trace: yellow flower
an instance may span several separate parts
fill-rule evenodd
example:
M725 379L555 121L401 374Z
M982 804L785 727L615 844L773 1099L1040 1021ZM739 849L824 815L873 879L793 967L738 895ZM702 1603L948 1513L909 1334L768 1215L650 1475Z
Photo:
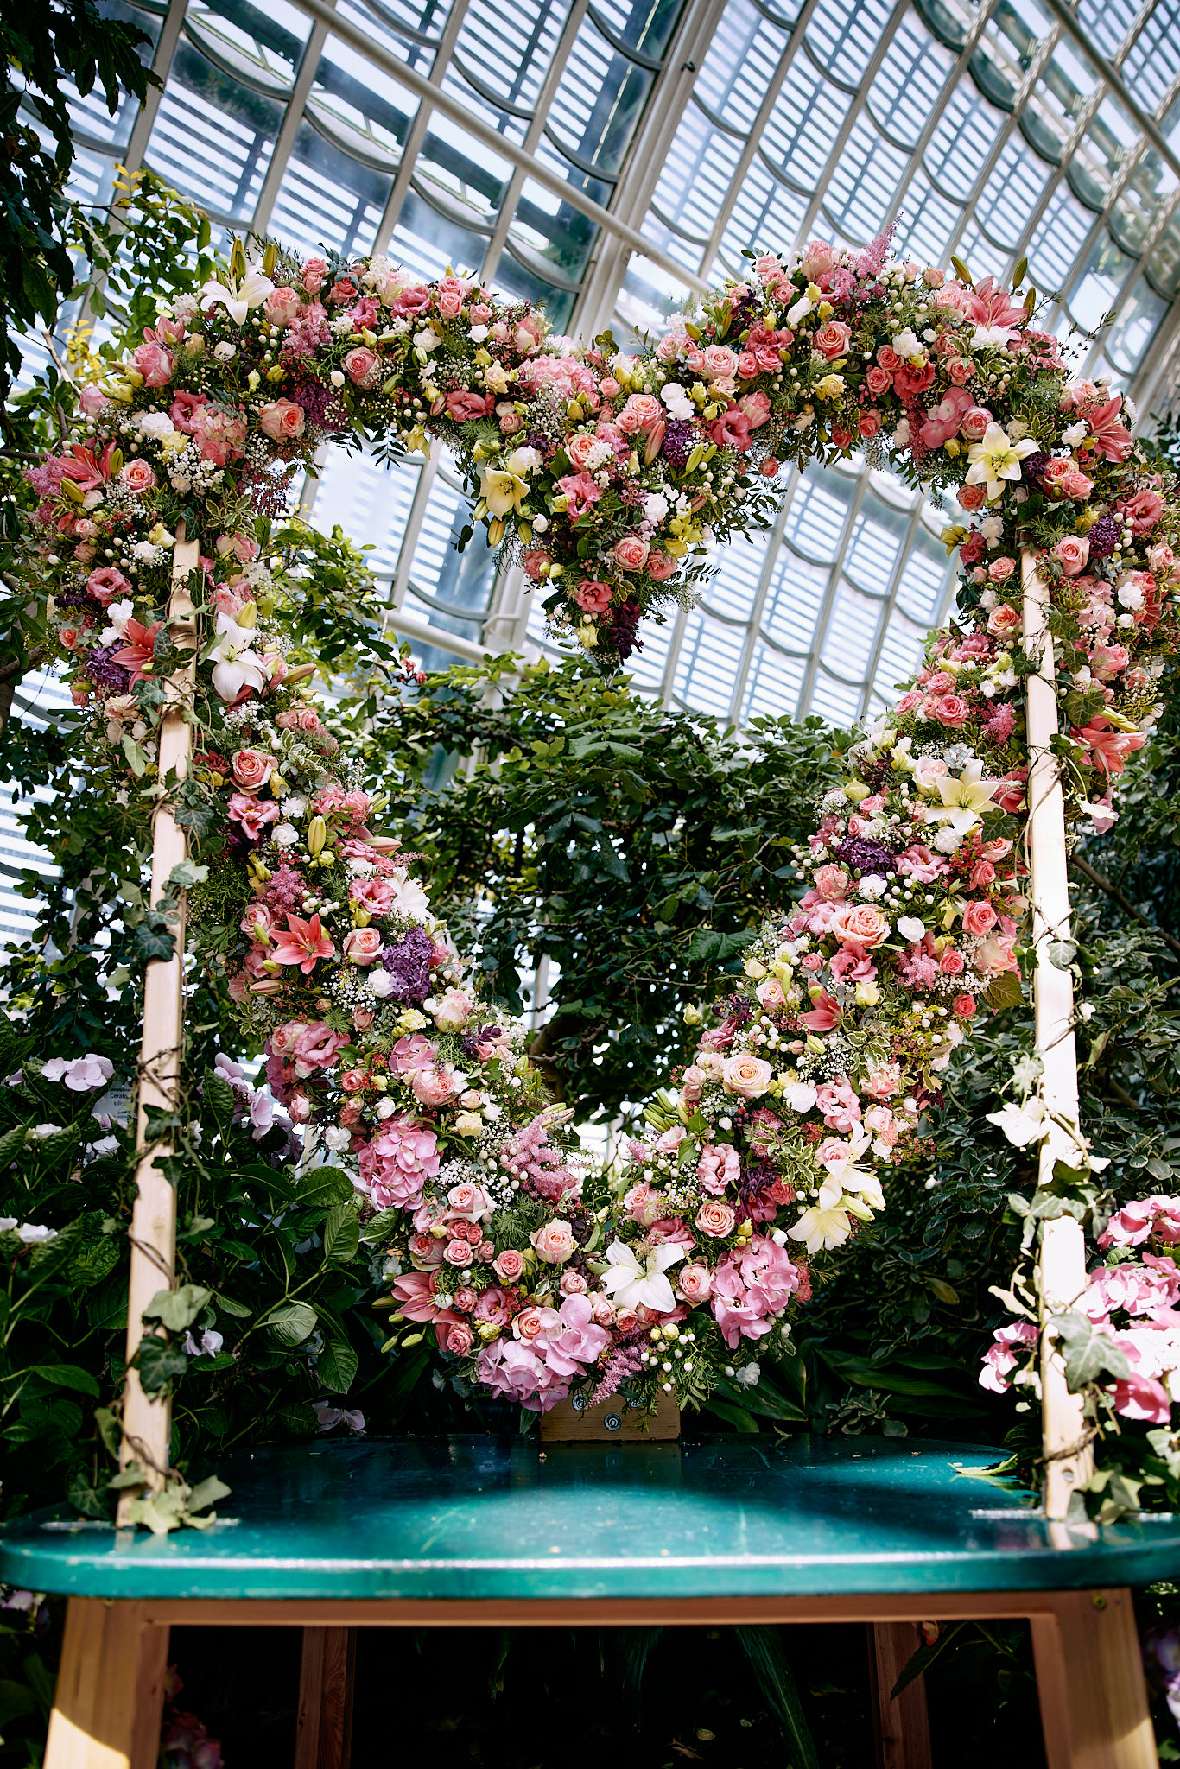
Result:
M503 468L483 467L480 476L480 493L490 512L498 518L506 518L519 509L527 497L528 489L527 482L521 477Z
M829 373L821 378L815 388L816 393L821 399L830 400L835 400L841 397L845 390L845 379L843 375L838 373Z

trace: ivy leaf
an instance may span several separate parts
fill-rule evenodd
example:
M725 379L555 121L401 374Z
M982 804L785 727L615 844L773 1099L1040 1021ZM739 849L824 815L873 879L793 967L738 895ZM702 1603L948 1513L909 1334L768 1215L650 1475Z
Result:
M191 1326L209 1300L211 1292L200 1286L186 1284L177 1288L158 1291L143 1311L143 1320L158 1320L171 1333L181 1333Z
M1004 972L991 981L984 993L984 998L989 1008L994 1012L1002 1012L1018 1006L1024 997L1020 977L1016 972Z
M1063 1353L1068 1384L1073 1392L1097 1381L1104 1375L1118 1379L1124 1378L1130 1373L1130 1366L1124 1353L1084 1315L1077 1311L1054 1318L1053 1328Z
M177 889L189 889L208 880L209 874L209 866L186 859L173 867L166 884Z
M188 1361L184 1351L171 1342L156 1335L148 1335L141 1342L134 1360L144 1391L149 1394L159 1394L168 1390L173 1382L182 1378L187 1371Z

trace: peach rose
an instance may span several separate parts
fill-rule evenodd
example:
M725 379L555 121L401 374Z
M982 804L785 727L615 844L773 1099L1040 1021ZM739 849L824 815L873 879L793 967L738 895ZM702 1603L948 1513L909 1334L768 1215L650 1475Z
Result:
M284 397L276 401L265 404L260 408L259 419L263 432L275 442L294 440L303 434L305 427L305 416L303 408L295 402Z
M650 543L637 535L627 535L618 541L613 550L613 555L618 565L624 570L632 572L642 571L646 564L650 553Z
M840 906L835 912L829 930L841 944L853 947L863 952L871 951L883 943L890 931L890 923L884 914L874 905L866 903L848 903Z
M766 1092L773 1076L773 1070L770 1063L747 1052L740 1052L725 1060L722 1075L722 1085L727 1092L747 1099L758 1097Z
M381 361L375 352L364 346L357 346L349 351L344 357L342 365L345 373L354 384L365 388L372 387L380 377L382 368Z
M711 1198L703 1202L694 1220L696 1227L705 1235L714 1239L724 1238L732 1232L735 1220L733 1208L721 1199Z
M523 1271L524 1263L523 1253L511 1248L501 1252L493 1262L493 1268L505 1283L514 1283L519 1279Z
M255 749L249 748L235 751L231 759L231 769L234 781L244 792L256 792L267 782L274 767L274 760L268 753Z
M570 1258L575 1249L576 1244L570 1223L562 1219L554 1219L533 1232L530 1239L538 1257L548 1264L562 1264Z

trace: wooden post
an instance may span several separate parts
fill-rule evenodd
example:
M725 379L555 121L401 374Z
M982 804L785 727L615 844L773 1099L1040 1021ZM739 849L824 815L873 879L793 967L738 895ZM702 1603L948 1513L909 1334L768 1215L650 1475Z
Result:
M353 1627L307 1627L303 1628L299 1700L293 1769L350 1769L357 1633Z
M167 1139L152 1146L147 1123L148 1108L173 1110L177 1099L183 1030L184 911L182 898L172 957L151 961L146 968L136 1127L136 1197L132 1216L127 1337L128 1366L124 1400L121 1463L137 1462L145 1468L148 1490L160 1490L169 1464L170 1406L166 1397L147 1396L131 1363L143 1336L142 1312L157 1292L173 1284L177 1203L173 1187L159 1166L171 1150ZM169 683L170 707L165 711L159 729L158 780L172 783L187 776L192 752L192 727L186 715L193 695L194 662L180 667ZM199 566L199 543L185 539L182 525L177 532L168 620L174 638L186 651L195 647L193 606L188 586L191 572ZM174 868L187 857L187 841L167 802L161 801L154 814L150 901L159 903ZM135 1494L129 1493L121 1501L120 1522Z
M890 1622L873 1622L869 1629L870 1678L874 1700L873 1722L876 1769L931 1769L931 1747L924 1675L915 1676L895 1698L892 1692L913 1656L924 1644L922 1624L910 1621Z
M1058 1159L1076 1163L1079 1155L1079 1098L1074 1031L1074 999L1070 969L1055 964L1049 952L1054 942L1071 939L1064 802L1059 763L1050 746L1059 729L1054 649L1047 623L1048 589L1030 552L1022 553L1025 650L1038 666L1027 682L1028 826L1033 938L1035 951L1034 994L1036 1048L1043 1064L1041 1097L1053 1123L1040 1153L1040 1181L1046 1184ZM1081 1396L1069 1393L1059 1347L1043 1334L1041 1360L1046 1515L1053 1520L1065 1518L1073 1492L1088 1478L1093 1466ZM1041 1321L1072 1306L1087 1285L1083 1227L1072 1217L1064 1216L1041 1224L1038 1264Z

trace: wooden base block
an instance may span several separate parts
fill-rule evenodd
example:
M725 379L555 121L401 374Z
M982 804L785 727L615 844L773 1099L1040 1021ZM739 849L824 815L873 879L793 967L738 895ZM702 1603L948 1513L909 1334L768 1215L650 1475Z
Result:
M1048 1769L1157 1769L1158 1762L1138 1636L1129 1589L1059 1594L1049 1613L1033 1614L1031 1625Z
M169 1627L150 1622L142 1602L71 1598L45 1755L45 1769L154 1769L158 1759Z
M616 1395L602 1402L579 1409L570 1401L563 1402L541 1416L540 1433L542 1443L581 1442L660 1442L678 1440L681 1428L680 1408L672 1395L661 1395L654 1413L630 1407Z

